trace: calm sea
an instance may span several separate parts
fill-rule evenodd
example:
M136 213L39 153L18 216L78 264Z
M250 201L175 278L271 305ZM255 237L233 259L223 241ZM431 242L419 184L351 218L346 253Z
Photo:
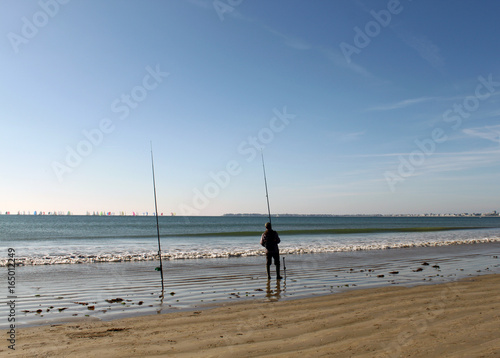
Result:
M139 315L173 312L180 309L197 309L244 299L272 301L340 292L353 289L385 286L448 282L475 275L500 272L500 218L412 217L273 217L273 225L283 239L280 248L283 258L281 270L284 280L267 280L263 250L258 243L267 217L224 216L220 217L159 217L164 269L165 298L160 297L162 287L157 265L156 217L44 216L0 216L0 264L5 266L10 252L14 254L18 266L4 271L4 277L0 282L0 294L3 298L0 308L0 330L10 327L9 315L14 309L16 327L100 319L104 320ZM6 303L15 300L15 309Z
M15 249L17 263L26 265L137 261L157 260L158 246L155 217L109 216L32 216L2 215L0 219L0 265L5 266L9 248ZM331 217L289 216L273 218L273 226L282 237L281 252L287 254L342 252L396 248L452 245L473 243L500 242L500 217ZM179 217L159 217L162 252L162 256L167 260L257 256L263 253L258 241L268 218L255 216Z

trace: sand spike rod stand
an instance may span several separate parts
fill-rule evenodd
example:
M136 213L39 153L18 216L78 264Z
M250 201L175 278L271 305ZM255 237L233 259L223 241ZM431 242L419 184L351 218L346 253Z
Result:
M160 297L163 301L164 295L164 282L163 269L161 251L161 247L160 234L158 216L157 203L156 190L155 179L154 166L153 155L152 142L150 142L151 148L151 156L152 172L153 184L154 192L155 210L156 224L157 228L158 242L158 253L160 262L160 266L155 270L159 270L161 275L161 281L162 291Z

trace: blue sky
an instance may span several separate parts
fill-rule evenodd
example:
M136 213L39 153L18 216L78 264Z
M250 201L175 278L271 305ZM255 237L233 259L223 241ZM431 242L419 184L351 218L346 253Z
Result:
M154 208L151 177L150 140L154 147L159 212L192 215L216 215L233 212L263 212L267 211L260 150L263 146L272 213L332 214L485 212L499 209L500 121L499 3L495 1L383 1L215 0L143 1L51 0L29 1L3 0L0 4L0 92L1 211L72 211L151 212Z

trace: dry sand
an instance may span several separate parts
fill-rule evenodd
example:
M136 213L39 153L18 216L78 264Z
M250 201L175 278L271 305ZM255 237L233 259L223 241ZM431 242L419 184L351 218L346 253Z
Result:
M314 298L273 302L250 302L236 303L213 309L138 317L105 322L80 322L70 324L19 329L16 333L16 351L9 350L5 338L0 349L0 356L17 357L161 357L165 356L192 357L423 357L500 357L500 275L488 275L451 283L410 287L391 287L358 290Z

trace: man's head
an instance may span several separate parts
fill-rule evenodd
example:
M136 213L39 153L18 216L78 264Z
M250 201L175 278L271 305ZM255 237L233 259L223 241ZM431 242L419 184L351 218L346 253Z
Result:
M266 229L271 230L272 228L270 221L269 223L268 221L265 225Z

